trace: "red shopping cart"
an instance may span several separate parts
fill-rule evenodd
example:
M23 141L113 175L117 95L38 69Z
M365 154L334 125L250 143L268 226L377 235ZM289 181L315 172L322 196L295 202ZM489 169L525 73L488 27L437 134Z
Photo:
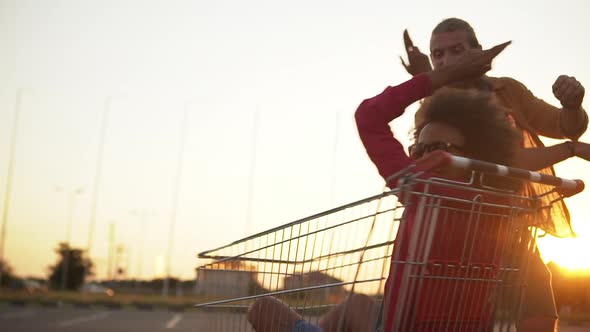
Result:
M547 209L560 200L583 190L583 183L578 180L568 180L449 155L445 153L436 153L427 161L428 167L410 168L395 175L398 185L392 190L278 227L199 254L199 258L208 261L197 268L197 293L204 298L197 306L207 311L204 322L210 331L252 331L245 314L256 299L271 296L278 298L311 324L318 325L322 316L354 293L367 294L382 308L372 326L387 331L510 331L518 318L528 261L535 249L536 225L546 223ZM551 189L540 196L526 197L505 189L486 186L486 179L491 177L542 183ZM427 169L446 165L472 170L470 181L455 181L429 176ZM558 198L548 203L541 197L556 193Z

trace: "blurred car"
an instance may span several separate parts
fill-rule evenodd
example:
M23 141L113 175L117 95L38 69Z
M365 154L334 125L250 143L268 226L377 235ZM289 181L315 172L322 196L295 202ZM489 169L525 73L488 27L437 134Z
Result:
M81 292L91 294L104 294L110 297L114 296L114 291L110 288L104 286L94 282L84 284L81 289Z
M42 293L47 292L47 286L41 282L37 280L31 279L17 279L13 280L10 286L13 290L21 290L31 294L38 293Z

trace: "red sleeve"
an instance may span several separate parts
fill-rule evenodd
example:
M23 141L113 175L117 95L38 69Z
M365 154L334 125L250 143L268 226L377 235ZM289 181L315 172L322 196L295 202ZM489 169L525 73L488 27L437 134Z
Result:
M402 115L406 107L432 93L432 84L428 76L424 74L420 74L406 82L394 87L387 87L381 94L363 101L358 108L355 114L356 122L360 137L370 158L377 168L381 176L385 179L408 166L412 161L406 154L402 145L394 136L388 124L394 119Z

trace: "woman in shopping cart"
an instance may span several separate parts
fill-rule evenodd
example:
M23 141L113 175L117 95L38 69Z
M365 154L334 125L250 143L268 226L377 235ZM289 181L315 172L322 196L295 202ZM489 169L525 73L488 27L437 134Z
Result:
M521 158L520 135L507 120L500 108L489 94L483 92L458 90L443 87L475 77L479 77L490 69L492 60L510 43L504 43L488 50L467 53L457 64L416 76L410 80L395 87L388 87L380 94L361 103L356 113L356 120L360 136L369 156L390 188L397 186L397 179L391 176L412 166L414 171L422 171L420 160L436 150L442 150L451 154L503 165L517 165L526 169L528 163L551 165L574 155L577 151L587 154L587 144L568 142L527 154L525 158ZM391 332L394 314L399 306L398 300L401 283L392 281L396 277L391 274L386 285L382 310L371 300L361 295L351 297L346 304L337 307L320 321L320 328L302 320L300 316L276 299L266 298L257 301L250 310L248 318L256 331L338 331L342 328L347 331L369 331L379 328ZM425 108L426 120L418 130L417 140L408 157L400 143L392 134L389 123L403 114L406 106L433 94ZM452 179L464 179L472 173L447 169L434 169L429 174ZM492 178L488 184L497 185L506 189L516 190L519 183L497 182ZM396 250L403 252L408 249L396 244ZM485 250L478 254L486 258Z

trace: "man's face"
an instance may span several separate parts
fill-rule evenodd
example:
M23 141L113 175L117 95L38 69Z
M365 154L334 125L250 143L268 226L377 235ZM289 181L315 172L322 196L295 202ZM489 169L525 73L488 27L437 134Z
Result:
M467 33L468 32L459 30L459 31L436 33L431 36L430 49L431 53L430 56L434 69L441 68L447 65L455 63L467 49L473 48L469 45Z

